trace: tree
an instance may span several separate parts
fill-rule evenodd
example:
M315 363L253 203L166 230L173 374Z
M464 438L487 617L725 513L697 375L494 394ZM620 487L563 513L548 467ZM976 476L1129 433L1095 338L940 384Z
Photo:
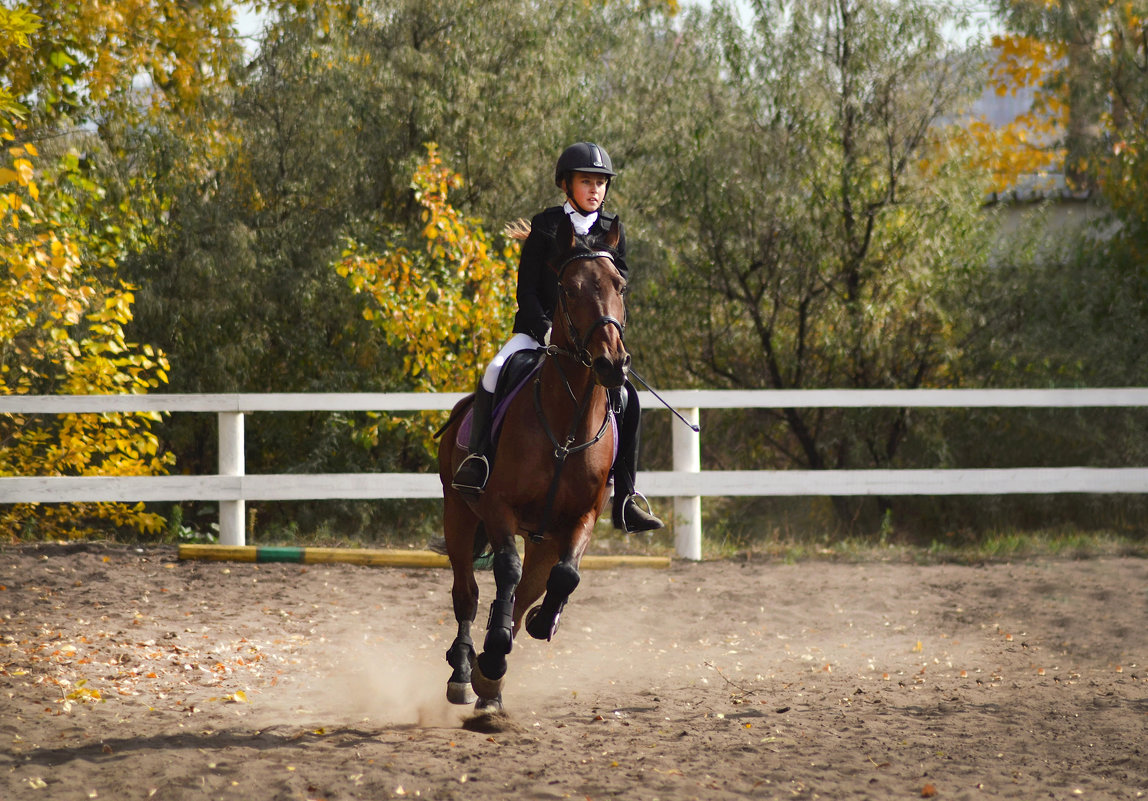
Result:
M509 332L513 310L517 241L511 238L499 252L476 220L464 218L448 201L448 192L463 188L462 176L444 167L435 144L427 145L427 158L414 173L412 184L417 202L423 207L425 249L422 253L397 245L378 255L364 250L360 244L351 241L336 268L356 293L367 293L373 301L363 315L383 330L389 344L403 352L403 371L413 379L416 391L457 391L470 389Z
M28 9L19 7L10 9L4 5L0 10L0 61L6 62L12 55L14 48L29 48L29 38L40 28L40 19ZM8 85L0 86L0 117L3 121L4 129L11 133L12 118L22 119L27 114L27 107L20 103Z
M404 372L413 379L416 391L470 391L509 333L512 318L518 245L512 238L499 251L476 220L466 220L448 201L448 191L462 189L462 177L443 166L435 144L427 147L427 160L416 170L412 183L416 200L423 208L425 248L421 253L396 245L377 255L352 240L335 268L356 294L365 294L373 301L364 308L363 316L384 332L388 344L402 355ZM377 430L371 430L371 438L377 438Z
M996 341L985 358L995 363L1005 358L1023 375L1096 385L1139 384L1148 373L1137 332L1144 329L1143 302L1148 293L1143 267L1148 208L1145 198L1145 154L1148 141L1148 52L1144 43L1148 6L1104 0L1014 0L998 4L1010 32L997 41L1004 48L995 71L1003 91L1036 84L1041 108L1059 110L1061 137L1054 141L1064 158L1054 166L1063 170L1071 187L1091 190L1093 206L1103 212L1094 225L1062 232L1053 240L1026 247L1013 247L1001 256L991 301L1000 322Z
M1007 32L993 38L998 55L992 74L1000 95L1025 88L1035 88L1034 106L997 135L998 151L991 156L1003 187L1015 187L1018 175L1050 167L1063 172L1070 187L1094 191L1116 144L1126 141L1130 132L1143 131L1144 89L1144 23L1148 10L1142 3L1127 3L1114 0L998 0L996 5Z
M205 84L220 78L225 58L239 49L204 45L207 38L230 32L231 11L223 2L206 2L185 10L142 0L81 4L42 0L0 14L0 70L5 88L2 134L8 155L0 179L10 190L2 197L4 270L0 283L4 311L0 328L4 393L142 393L167 381L167 358L152 346L129 341L135 287L119 279L118 268L124 253L148 236L148 223L163 216L165 202L131 165L130 154L117 146L117 133L164 125L165 115L193 121ZM104 475L164 472L172 461L150 429L156 415L109 415L34 417L6 416L0 423L0 471L10 474ZM83 536L100 520L154 532L163 521L141 505L77 504L39 508L17 505L3 508L3 530L10 535ZM193 125L190 129L211 141L211 132ZM140 85L141 72L151 81Z
M332 269L349 240L371 259L425 251L423 209L410 182L431 141L462 180L450 190L450 207L478 227L491 230L558 200L552 172L555 157L567 143L592 136L622 143L633 139L623 50L641 28L664 18L654 4L633 2L562 5L542 15L533 2L411 1L407 2L274 3L259 54L239 73L241 84L209 107L230 120L224 154L202 175L187 170L181 129L150 129L135 151L168 198L162 230L121 263L124 276L139 286L133 332L170 354L173 391L401 391L423 386L418 369L404 370L405 352L388 343L383 330L361 316L362 303ZM369 427L344 414L253 420L247 431L251 471L428 469L423 432L391 429L377 442L352 435ZM176 419L169 428L184 470L212 469L215 434L209 422ZM485 332L482 341L464 344L477 352L498 338Z
M85 394L145 392L166 380L167 359L150 347L126 341L124 331L131 318L132 288L115 280L115 256L121 246L115 227L100 225L103 192L83 176L73 155L36 182L31 159L38 154L33 144L9 146L10 166L0 169L0 181L10 185L0 201L4 229L0 249L5 263L0 283L0 390L5 394ZM161 450L150 425L159 415L110 413L100 415L0 416L0 475L142 475L164 472L173 459ZM93 532L94 520L154 532L163 522L140 505L98 503L57 505L16 504L0 507L0 531L11 537L32 533L47 536L83 537ZM13 135L4 131L0 140L12 141Z
M990 71L990 79L999 97L1027 90L1034 92L1031 107L1006 124L996 126L982 119L970 121L969 129L974 145L981 155L979 161L992 175L991 191L1002 194L1033 184L1040 189L1052 189L1052 176L1062 172L1067 152L1062 133L1066 126L1067 107L1058 95L1039 88L1063 57L1063 47L1020 35L998 35L992 40L999 56Z
M227 79L231 64L240 47L233 30L234 10L228 0L205 0L179 7L157 0L111 0L99 3L75 3L62 0L26 0L5 16L34 15L40 26L26 46L2 53L0 68L13 95L30 108L33 133L67 133L67 127L110 120L158 120L169 114L188 114L194 110L207 88Z
M1028 88L1036 94L1033 109L993 140L1006 145L986 154L999 192L1015 188L1033 175L1064 176L1076 199L1066 202L1051 191L1047 203L1008 210L1015 223L995 249L993 266L968 304L969 314L984 321L967 343L963 369L969 381L991 386L1141 386L1148 377L1145 310L1148 294L1144 244L1148 235L1144 152L1148 96L1143 3L1117 3L1106 0L1015 1L997 4L1007 32L995 40L999 55L992 74L1001 94ZM1135 466L1148 459L1143 414L1137 410L1074 411L980 410L961 415L966 429L1002 432L987 443L945 429L951 455L962 462L997 467L1042 465ZM1035 527L1068 524L1080 529L1133 530L1143 525L1143 498L1038 497L998 499L959 517ZM1068 206L1078 220L1091 216L1091 222L1063 226Z
M687 374L707 386L789 389L831 387L870 388L952 386L963 326L956 302L978 266L980 186L944 122L971 89L976 63L946 53L937 19L956 12L941 4L834 1L805 7L758 1L752 32L719 13L707 38L722 44L709 71L710 109L667 156L663 179L674 202L659 211L675 234L677 261L658 297L663 322L684 321L673 330L684 344L668 356L683 359ZM742 441L755 443L758 462L774 460L813 469L895 465L911 425L907 411L877 411L847 418L840 410L783 410L740 422ZM859 512L854 503L835 499L839 520L849 526Z

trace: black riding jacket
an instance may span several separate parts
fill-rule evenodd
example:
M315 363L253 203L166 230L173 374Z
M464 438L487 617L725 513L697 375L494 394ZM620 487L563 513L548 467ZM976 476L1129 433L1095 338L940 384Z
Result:
M565 212L562 205L548 208L534 216L531 222L531 231L523 246L519 264L516 296L518 308L514 321L513 332L530 334L542 345L551 326L558 299L556 273L548 266L559 255L556 234ZM628 278L628 268L625 261L625 237L621 222L617 215L602 210L590 229L588 238L604 237L616 224L619 237L615 252L617 257L615 263L624 278Z

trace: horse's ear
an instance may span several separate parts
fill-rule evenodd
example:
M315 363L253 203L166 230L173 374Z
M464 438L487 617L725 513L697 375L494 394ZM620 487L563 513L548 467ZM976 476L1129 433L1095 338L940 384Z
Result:
M556 232L556 241L559 253L566 253L572 250L575 245L575 230L573 224L568 215L564 214Z
M604 243L612 250L616 249L620 239L620 234L621 228L619 219L615 218L605 236Z

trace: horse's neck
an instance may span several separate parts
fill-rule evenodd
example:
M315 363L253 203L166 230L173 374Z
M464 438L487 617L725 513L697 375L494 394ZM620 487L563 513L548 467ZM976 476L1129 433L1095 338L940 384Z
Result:
M565 430L582 407L585 399L585 410L579 429L584 430L602 424L599 410L605 406L605 389L595 382L592 369L565 357L555 357L544 364L540 378L543 401L549 415L553 415L553 422Z

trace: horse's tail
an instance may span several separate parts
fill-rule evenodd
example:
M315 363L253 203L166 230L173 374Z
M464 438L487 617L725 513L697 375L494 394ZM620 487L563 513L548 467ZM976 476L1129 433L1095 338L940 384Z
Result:
M475 532L474 543L472 552L473 566L475 570L487 570L492 568L493 562L493 552L489 547L489 541L484 524L479 522ZM444 555L448 554L445 537L437 537L428 542L427 549L433 552Z
M474 570L488 570L493 568L493 550L489 548L489 539L487 535L485 525L480 522L475 533L474 544L472 553Z
M466 410L473 402L473 395L463 399L463 400L453 408L447 421L437 430L433 434L434 439L440 438L445 432Z

